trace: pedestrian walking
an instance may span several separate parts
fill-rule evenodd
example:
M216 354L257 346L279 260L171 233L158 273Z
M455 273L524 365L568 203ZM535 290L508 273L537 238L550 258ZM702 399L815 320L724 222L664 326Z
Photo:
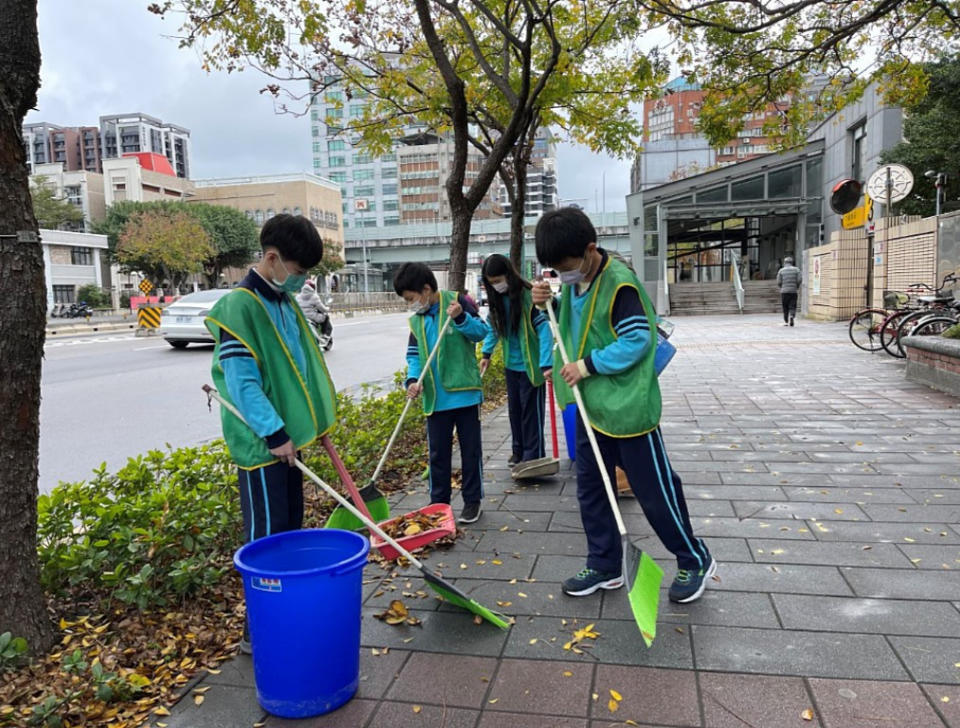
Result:
M224 438L239 472L239 492L245 541L249 542L268 535L301 528L303 519L302 473L295 465L301 450L327 432L336 420L336 393L314 335L301 310L291 296L302 289L308 270L321 261L324 246L314 226L306 217L278 214L266 222L261 231L262 257L236 288L219 300L204 321L216 341L211 375L222 397L239 410L249 427L224 407L220 412ZM247 628L240 650L250 651Z
M799 290L802 283L801 271L795 265L792 257L786 256L784 260L784 264L777 273L777 284L780 291L784 322L785 326L794 326Z
M483 344L480 371L485 372L498 343L502 341L512 441L512 453L508 461L510 466L545 457L544 436L545 378L552 373L553 343L547 315L532 304L530 283L521 277L509 259L499 253L487 257L482 266L482 281L487 294L489 308L488 325L490 330Z
M595 228L583 211L568 207L546 212L538 222L535 235L537 257L542 265L557 269L563 286L558 304L546 282L537 282L531 291L532 303L558 307L559 328L567 351L576 360L565 366L555 357L553 379L561 407L575 401L571 387L578 384L611 482L615 482L615 465L620 465L657 536L677 559L677 572L669 590L670 601L686 603L700 598L717 565L704 543L693 533L679 475L671 467L660 432L661 396L654 365L656 312L634 272L597 246ZM622 545L597 462L582 421L578 418L576 440L577 496L588 548L586 567L562 583L563 592L571 596L586 596L600 589L615 589L623 586Z
M464 503L459 519L460 523L472 523L480 518L483 493L482 452L480 421L480 406L483 398L481 378L476 357L476 344L484 340L488 330L475 305L454 291L439 290L434 274L425 264L409 262L399 268L394 279L394 290L411 306L410 333L406 356L408 367L406 385L409 398L421 397L426 416L429 457L429 487L431 503L450 503L453 437L455 428L461 452L462 477L461 492ZM421 385L416 383L430 354L436 346L440 346ZM449 317L452 324L438 345L438 337Z

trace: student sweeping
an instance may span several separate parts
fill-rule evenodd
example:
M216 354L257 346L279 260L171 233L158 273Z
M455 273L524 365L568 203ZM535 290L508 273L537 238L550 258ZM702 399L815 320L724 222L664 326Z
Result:
M677 572L669 591L670 601L686 603L698 599L717 566L703 541L694 535L678 474L671 468L660 432L661 396L654 366L655 336L651 336L656 311L634 273L596 245L596 232L588 217L578 209L567 207L545 213L538 222L535 235L538 261L558 271L563 286L558 311L560 333L572 362L566 366L555 360L553 379L561 406L574 402L572 386L578 384L611 482L615 482L614 466L623 468L645 515L659 538L677 559ZM577 494L588 547L587 567L563 583L564 593L582 597L601 589L614 589L623 586L621 542L594 453L582 421L578 417L576 440ZM534 304L554 303L549 283L539 282L531 289Z
M408 370L406 383L408 396L413 398L421 395L426 418L430 467L430 503L450 503L453 436L455 428L461 452L462 476L461 493L464 503L459 519L462 524L479 520L483 495L480 408L482 400L482 384L476 357L476 344L484 340L488 330L475 305L456 292L439 290L433 272L423 263L404 263L394 277L394 290L411 305L410 334L407 351ZM421 387L417 383L429 354L437 344L438 336L448 318L452 320Z
M485 372L498 342L503 344L509 416L512 438L512 454L508 462L510 465L545 457L544 438L545 377L551 374L553 356L552 349L553 344L548 318L543 311L533 306L530 292L531 284L522 278L508 258L498 253L487 257L482 268L482 281L486 291L490 312L488 318L489 331L483 345L480 372Z
M221 412L223 434L231 456L239 470L239 489L244 539L248 542L278 532L301 529L303 517L302 473L295 465L300 450L328 431L336 418L336 393L314 335L294 297L303 287L307 271L319 262L323 253L322 241L313 224L306 217L278 214L266 222L261 231L262 258L234 290L213 305L204 322L216 341L211 375L222 397L237 408L249 426L222 407ZM246 630L240 649L250 652Z

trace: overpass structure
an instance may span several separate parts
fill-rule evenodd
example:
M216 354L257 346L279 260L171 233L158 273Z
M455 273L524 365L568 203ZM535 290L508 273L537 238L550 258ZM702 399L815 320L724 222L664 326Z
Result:
M362 280L365 260L370 290L381 290L388 285L393 272L400 264L410 261L423 262L436 270L447 270L449 266L451 222L438 222L366 228L345 228L344 258L347 264L347 276L360 274L358 280ZM483 259L493 253L509 255L510 239L510 219L498 219L473 221L468 254L468 269L479 269ZM629 259L631 252L629 231L626 211L590 214L591 219L598 232L598 243L604 248L617 251ZM530 217L525 220L524 275L532 276L537 269L534 241L534 232L538 218Z

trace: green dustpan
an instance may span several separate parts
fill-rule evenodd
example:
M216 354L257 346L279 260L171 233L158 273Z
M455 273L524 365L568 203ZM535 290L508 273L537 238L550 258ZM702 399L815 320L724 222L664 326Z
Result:
M617 501L617 497L606 468L578 386L574 385L572 389L595 459L599 467L606 492L621 537L623 557L623 575L627 589L630 607L636 623L647 646L651 645L656 635L656 623L659 601L659 594L663 573L659 566L645 553L640 550L630 540ZM546 305L552 333L558 345L564 365L569 361L552 306Z

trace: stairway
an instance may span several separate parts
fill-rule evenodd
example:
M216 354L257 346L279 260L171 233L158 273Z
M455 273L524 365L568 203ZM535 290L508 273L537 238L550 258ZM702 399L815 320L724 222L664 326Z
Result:
M670 285L669 292L671 316L680 315L726 315L739 313L732 282L717 282L715 283L676 283ZM779 310L779 293L775 281L771 280L744 282L744 314L773 313Z

